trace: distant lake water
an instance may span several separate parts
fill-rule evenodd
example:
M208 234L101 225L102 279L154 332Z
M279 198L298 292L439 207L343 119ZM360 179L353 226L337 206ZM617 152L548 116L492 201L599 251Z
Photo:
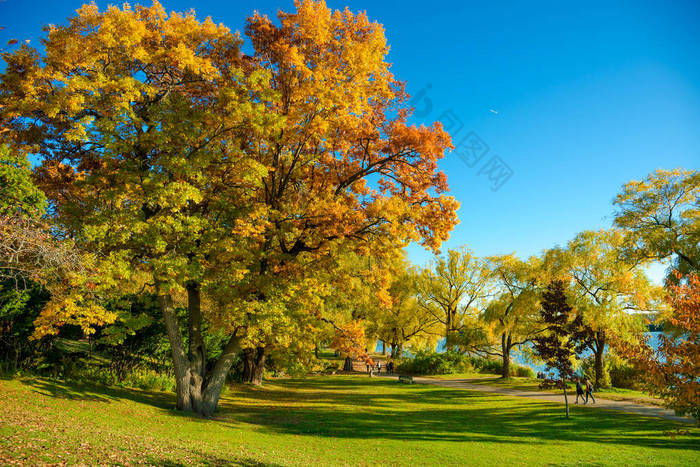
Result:
M514 351L511 356L513 362L523 366L527 366L533 369L535 373L542 371L547 372L546 365L535 363L530 361L520 352ZM662 334L662 332L648 332L644 334L648 336L648 341L652 348L657 349L659 344L659 338ZM437 352L445 352L445 339L443 338L438 341L437 348ZM375 352L382 352L382 341L377 341ZM585 357L591 355L590 350L580 355L581 357ZM386 344L386 349L387 353L390 352L390 345Z

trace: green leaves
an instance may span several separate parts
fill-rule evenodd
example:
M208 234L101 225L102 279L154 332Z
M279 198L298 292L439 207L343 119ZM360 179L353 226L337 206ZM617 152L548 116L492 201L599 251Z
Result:
M45 196L35 185L31 177L31 167L26 154L0 143L0 216L8 216L13 217L18 216L39 217L44 213L47 204Z
M615 224L627 233L624 251L633 261L662 260L669 257L673 258L676 267L683 272L700 271L700 172L691 170L675 169L671 170L658 170L652 173L644 180L628 182L614 201L618 209L615 215Z

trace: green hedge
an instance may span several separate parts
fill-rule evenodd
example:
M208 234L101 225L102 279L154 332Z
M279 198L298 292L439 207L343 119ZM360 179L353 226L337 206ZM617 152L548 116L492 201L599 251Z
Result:
M451 350L441 353L426 351L418 351L413 358L402 358L396 366L395 372L414 375L436 375L475 372L487 374L501 374L502 364L501 359L490 359L467 355ZM511 363L510 372L511 376L534 377L534 373L531 368Z

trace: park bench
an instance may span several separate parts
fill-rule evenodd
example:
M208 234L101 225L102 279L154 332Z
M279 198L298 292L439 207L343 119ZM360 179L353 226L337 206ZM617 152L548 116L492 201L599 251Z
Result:
M400 375L398 381L402 383L414 384L414 381L412 376L404 375Z

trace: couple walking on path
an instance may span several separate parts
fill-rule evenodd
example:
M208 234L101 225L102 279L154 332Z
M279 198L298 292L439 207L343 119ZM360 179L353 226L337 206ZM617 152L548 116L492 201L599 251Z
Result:
M590 381L586 377L585 382L585 400L584 397L584 391L581 382L582 378L576 378L576 390L577 394L575 403L578 404L579 396L583 400L585 405L588 401L589 397L593 400L593 403L596 403L595 399L592 394L593 390L593 387Z

